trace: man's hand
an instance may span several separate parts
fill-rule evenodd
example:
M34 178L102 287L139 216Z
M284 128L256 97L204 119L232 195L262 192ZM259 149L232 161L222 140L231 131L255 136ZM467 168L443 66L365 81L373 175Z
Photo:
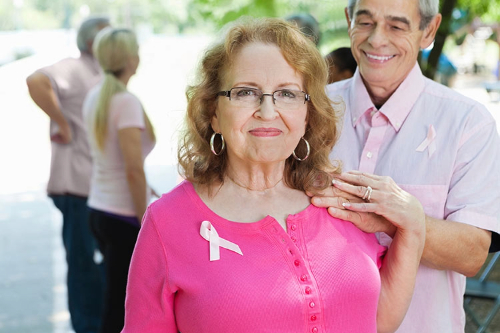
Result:
M27 84L30 95L35 103L58 125L59 129L57 133L51 135L51 141L61 144L69 144L72 140L72 133L68 122L60 109L57 97L52 87L50 79L44 74L40 72L35 72L27 78Z
M70 127L69 127L66 122L66 126L60 127L58 132L54 134L52 134L50 138L52 142L54 142L60 144L67 144L71 142L72 140L72 133Z

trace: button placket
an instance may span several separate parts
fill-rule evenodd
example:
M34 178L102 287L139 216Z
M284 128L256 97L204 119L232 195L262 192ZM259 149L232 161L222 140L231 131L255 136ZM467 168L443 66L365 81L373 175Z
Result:
M282 233L286 230L277 228L278 234L274 233L276 237L284 246L287 242L288 245L285 249L287 255L290 259L293 268L297 277L303 297L304 303L303 305L307 313L307 320L308 332L318 333L323 332L322 316L319 295L316 290L314 278L304 258L303 258L301 249L299 245L301 237L299 225L294 221L287 220L287 233L289 237L285 237Z
M371 122L371 126L361 155L359 167L359 171L373 173L375 169L379 151L382 144L385 133L388 127L388 121L386 117L378 111L372 115Z

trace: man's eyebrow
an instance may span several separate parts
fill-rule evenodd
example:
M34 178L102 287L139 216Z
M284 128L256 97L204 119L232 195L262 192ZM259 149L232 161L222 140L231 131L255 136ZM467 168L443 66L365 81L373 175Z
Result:
M362 10L358 10L355 14L355 16L366 15L370 17L372 17L373 16L371 12L369 10L365 9L360 9Z
M395 21L400 22L408 26L409 27L411 27L410 21L405 17L393 16L387 16L386 19L390 21Z
M386 16L386 19L390 21L395 21L400 22L406 25L411 28L411 24L409 20L405 17L395 16ZM354 14L357 16L365 15L371 17L369 18L373 17L373 15L368 9L360 9Z

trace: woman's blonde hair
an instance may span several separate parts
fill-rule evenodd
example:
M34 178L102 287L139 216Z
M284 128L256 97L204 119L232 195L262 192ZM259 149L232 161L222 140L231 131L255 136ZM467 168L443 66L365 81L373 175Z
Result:
M109 107L112 97L116 94L127 90L126 85L118 79L126 67L129 60L133 57L138 57L139 46L134 32L128 29L117 29L109 27L100 31L96 37L93 46L93 53L104 72L104 78L97 104L92 126L98 147L103 151L107 134ZM145 111L144 116L146 125L146 129L152 140L155 141L155 136L153 127Z
M188 99L185 134L181 136L178 151L180 171L186 179L194 183L207 184L214 182L223 182L227 167L227 154L224 150L218 157L211 152L210 139L214 132L211 126L211 121L216 109L219 91L223 90L223 79L226 71L230 69L239 51L248 43L258 42L279 46L285 60L303 77L304 90L312 97L308 103L307 122L304 138L310 143L310 155L305 161L297 161L292 155L285 161L284 182L292 188L302 190L323 189L330 185L333 174L340 172L340 165L333 166L329 159L329 154L337 139L339 114L344 110L344 103L338 100L333 102L327 97L325 90L328 75L327 64L312 41L305 37L296 26L278 18L240 18L225 29L223 39L216 43L205 52L198 72L200 80L198 84L188 87L186 94ZM295 151L298 157L306 156L306 146L301 139ZM216 151L221 149L220 143Z

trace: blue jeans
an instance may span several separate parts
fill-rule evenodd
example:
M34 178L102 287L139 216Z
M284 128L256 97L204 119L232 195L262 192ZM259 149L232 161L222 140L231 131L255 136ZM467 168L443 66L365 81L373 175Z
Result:
M67 283L68 305L72 326L76 333L97 333L99 326L103 300L104 280L104 268L94 262L94 254L97 248L97 243L90 230L88 223L89 210L86 203L86 198L69 195L51 195L54 204L61 211L63 218L63 228L62 233L68 269L67 274Z

